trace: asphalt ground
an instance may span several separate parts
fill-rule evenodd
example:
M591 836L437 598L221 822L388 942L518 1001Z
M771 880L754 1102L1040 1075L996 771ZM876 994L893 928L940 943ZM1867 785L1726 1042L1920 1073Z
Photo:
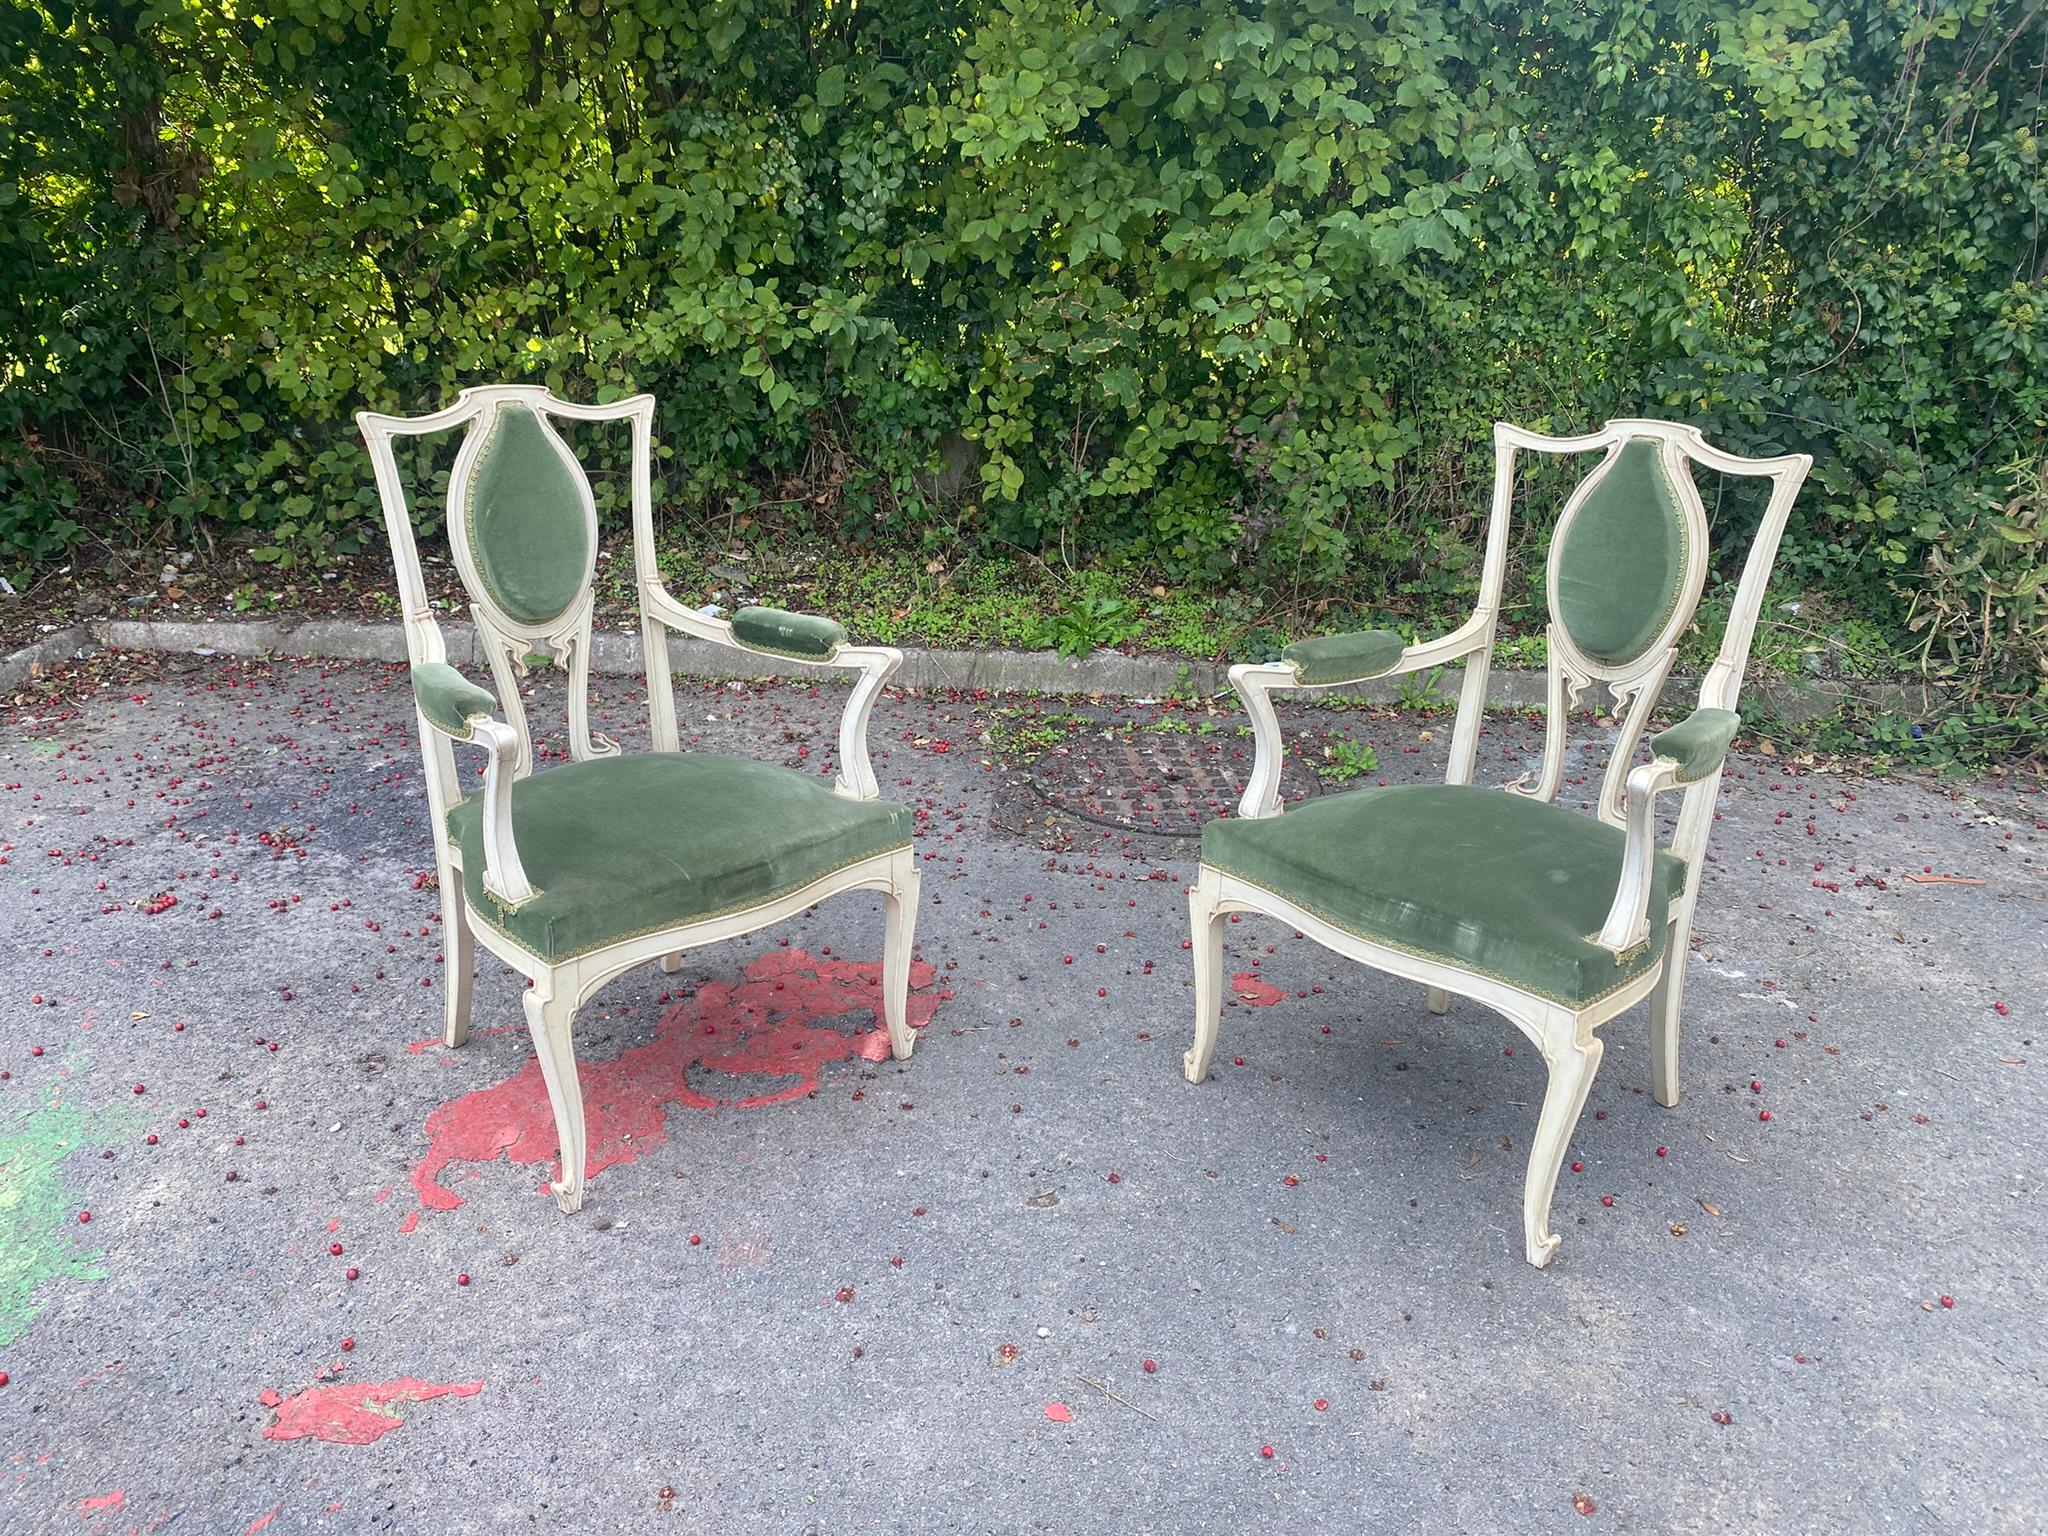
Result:
M1616 1020L1553 1210L1564 1247L1545 1272L1521 1260L1520 1186L1543 1067L1476 1004L1429 1016L1418 988L1347 963L1256 917L1229 927L1232 996L1211 1081L1181 1081L1191 1010L1185 899L1201 819L1232 797L1250 760L1230 699L1210 707L888 695L871 732L884 791L921 812L916 1056L886 1061L869 1007L881 903L863 894L613 983L578 1019L595 1167L584 1211L564 1218L541 1190L555 1146L508 970L482 956L470 1045L438 1043L444 971L425 802L402 669L111 655L57 673L0 722L0 1371L0 1531L1247 1531L2039 1532L2048 1526L2041 1031L2048 1026L2048 803L1998 783L1889 782L1746 755L1728 773L1690 960L1681 1106L1655 1105L1641 1009ZM1293 793L1440 776L1447 715L1301 710ZM698 684L678 696L693 744L825 770L840 693ZM1481 776L1509 779L1536 760L1539 726L1501 714L1482 738ZM644 703L627 679L599 680L596 728L644 746ZM1591 727L1566 796L1591 796L1605 744ZM531 718L558 726L556 684L540 681Z

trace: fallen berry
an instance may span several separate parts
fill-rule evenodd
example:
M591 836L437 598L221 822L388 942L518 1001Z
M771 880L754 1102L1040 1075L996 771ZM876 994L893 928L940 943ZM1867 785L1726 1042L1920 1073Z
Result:
M456 1283L460 1286L469 1286L471 1278L467 1272L460 1272L456 1278Z
M1156 1374L1158 1368L1156 1362L1149 1358L1142 1360L1142 1368L1145 1373L1150 1374Z
M1276 1455L1274 1448L1270 1445L1262 1445L1260 1448L1260 1454L1262 1458L1271 1459Z
M1955 1302L1953 1296L1948 1294L1943 1294L1939 1299L1942 1307L1946 1309L1953 1309Z

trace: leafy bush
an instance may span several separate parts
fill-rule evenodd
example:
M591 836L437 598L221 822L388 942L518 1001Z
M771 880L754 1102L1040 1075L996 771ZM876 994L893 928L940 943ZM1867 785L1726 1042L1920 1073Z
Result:
M348 415L359 407L429 409L469 382L536 379L586 399L647 388L661 399L662 500L674 512L939 552L1012 545L1230 583L1299 609L1339 587L1418 607L1472 579L1495 417L1566 430L1625 413L1687 418L1736 451L1810 450L1819 462L1785 550L1789 573L1918 644L1927 665L2022 693L2042 687L2040 477L2048 390L2041 98L2048 15L2021 0L1471 0L1283 0L1262 4L923 0L853 9L768 0L618 0L579 6L368 0L27 1L0 24L0 566L30 569L83 535L239 538L280 565L375 545L373 490ZM1756 507L1709 487L1730 549Z

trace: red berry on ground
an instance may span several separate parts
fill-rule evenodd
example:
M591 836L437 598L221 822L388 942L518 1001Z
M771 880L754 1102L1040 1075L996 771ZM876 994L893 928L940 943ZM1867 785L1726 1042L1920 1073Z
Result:
M1760 1112L1759 1117L1760 1121L1767 1122L1771 1120L1771 1112L1767 1109Z
M350 1281L356 1281L359 1277L359 1271L356 1267L352 1266L346 1270L346 1278Z
M1948 1294L1943 1294L1940 1298L1940 1303L1944 1308L1951 1309L1954 1307L1955 1303L1953 1296Z
M91 1219L91 1212L88 1210L81 1210L78 1215L78 1221L82 1224L89 1223Z
M1156 1374L1158 1368L1156 1363L1153 1359L1147 1358L1142 1361L1142 1368L1146 1374Z
M1262 1445L1260 1448L1260 1455L1266 1459L1272 1459L1276 1454L1274 1448L1270 1445Z
M1317 1398L1314 1403L1315 1410L1319 1412L1326 1411L1329 1405L1328 1400L1321 1398Z
M1606 1207L1612 1207L1615 1203L1615 1198L1611 1195L1602 1195L1602 1204Z

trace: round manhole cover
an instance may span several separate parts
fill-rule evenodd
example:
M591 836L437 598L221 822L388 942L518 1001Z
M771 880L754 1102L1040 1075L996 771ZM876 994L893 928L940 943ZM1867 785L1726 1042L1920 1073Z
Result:
M1254 759L1252 741L1231 726L1167 716L1157 721L1039 720L1018 734L1017 749L1006 753L1011 782L1029 791L1048 811L1119 830L1171 837L1198 837L1204 824L1236 810ZM1283 761L1282 794L1288 801L1315 794L1319 781L1290 756Z

